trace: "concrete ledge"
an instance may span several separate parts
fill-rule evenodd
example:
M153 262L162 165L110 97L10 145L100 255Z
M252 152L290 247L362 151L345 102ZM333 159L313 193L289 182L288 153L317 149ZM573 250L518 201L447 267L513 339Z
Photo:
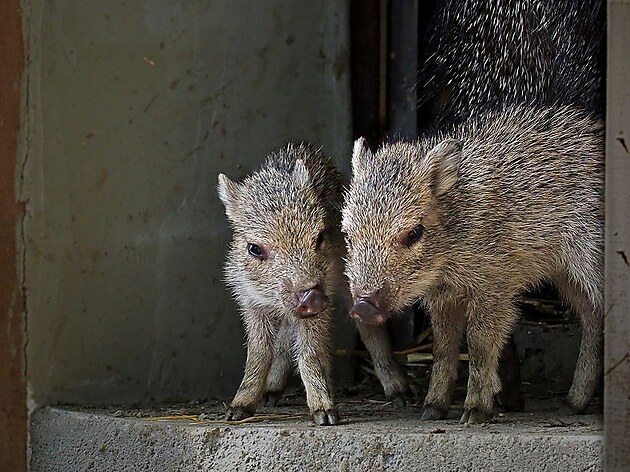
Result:
M218 404L204 416L209 421L195 422L189 420L153 421L132 417L115 417L121 413L44 408L35 413L32 420L31 467L32 472L115 471L314 471L495 471L602 471L602 449L601 418L595 415L559 417L535 413L505 414L492 424L465 427L458 424L455 418L438 422L419 422L416 408L401 409L380 405L354 409L353 405L339 403L346 423L335 427L316 427L306 418L233 426L212 422L221 418ZM286 407L262 411L268 413L296 413Z

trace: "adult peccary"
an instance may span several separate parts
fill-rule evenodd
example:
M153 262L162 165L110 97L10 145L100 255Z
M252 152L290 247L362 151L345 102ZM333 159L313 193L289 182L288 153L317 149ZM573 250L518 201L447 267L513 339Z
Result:
M334 405L331 381L331 325L333 292L343 284L341 260L343 251L343 242L339 228L342 187L341 177L329 159L308 145L290 145L271 154L263 167L240 183L231 182L223 173L219 175L219 194L234 232L225 268L225 279L241 308L247 335L247 358L244 377L227 413L227 420L236 420L251 416L265 393L276 398L281 392L295 360L305 387L307 403L315 422L320 425L334 425L340 421Z
M430 115L428 126L448 126L465 121L479 113L511 105L524 104L532 106L570 105L597 113L603 112L603 83L605 31L605 2L597 0L437 0L425 39L424 56L419 70L418 95L422 110Z
M602 122L570 106L534 110L517 107L484 114L451 132L409 143L387 144L372 155L361 138L356 141L352 158L353 178L344 203L342 228L347 235L348 252L346 270L355 303L350 314L365 323L378 325L416 300L422 300L432 319L434 342L434 364L422 419L440 419L446 415L457 375L458 347L465 328L470 358L468 386L462 422L479 423L490 419L494 396L500 388L497 366L500 352L519 315L515 303L523 290L545 280L555 283L564 300L579 314L582 328L582 342L568 402L575 412L583 412L594 393L601 368L603 282L603 208L604 150Z

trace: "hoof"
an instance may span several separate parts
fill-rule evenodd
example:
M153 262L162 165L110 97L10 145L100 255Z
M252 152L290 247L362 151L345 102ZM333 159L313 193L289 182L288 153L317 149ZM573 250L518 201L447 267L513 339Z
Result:
M460 424L478 424L485 423L489 422L492 416L492 411L484 411L480 409L476 408L466 409L463 414L460 420Z
M314 423L320 426L326 426L335 425L339 424L340 420L338 413L335 409L331 409L323 410L315 410L312 415Z
M225 418L228 421L237 421L254 416L254 411L248 409L244 407L230 407L227 411Z
M421 418L419 418L423 421L427 421L438 420L444 419L447 413L447 410L437 408L433 406L425 406L422 411Z

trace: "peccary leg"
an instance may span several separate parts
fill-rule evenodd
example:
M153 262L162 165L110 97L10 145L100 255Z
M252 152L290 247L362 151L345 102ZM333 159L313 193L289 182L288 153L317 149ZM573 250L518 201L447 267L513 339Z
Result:
M339 418L333 402L333 392L331 380L331 364L330 329L331 315L327 313L321 313L314 318L297 320L296 328L296 340L295 347L301 379L305 387L307 403L315 423L319 425L334 425L339 423Z
M226 414L226 420L239 420L253 415L264 393L266 379L272 363L275 333L273 325L265 314L245 311L244 318L248 336L247 347L247 357L244 376L236 394Z
M524 411L524 400L520 390L521 379L520 374L520 366L518 356L514 342L513 336L511 336L503 349L499 362L499 376L501 384L501 390L497 396L499 402L507 411Z
M292 361L291 346L294 334L292 326L285 320L282 323L277 334L274 349L273 361L268 375L266 384L265 403L269 406L275 406L282 395L286 384L287 379L292 369Z
M464 412L459 422L466 423L480 423L488 421L492 417L493 398L501 389L501 384L498 373L498 365L499 357L509 337L517 317L516 308L511 304L494 306L477 301L473 301L469 306L467 325L467 341L469 353L469 374L466 399L464 405Z
M402 406L411 402L412 394L407 380L400 366L394 358L387 330L385 325L370 325L357 321L356 324L362 341L371 355L377 377L378 377L384 389L385 395L393 400L397 405Z
M562 297L577 313L580 317L582 332L581 343L573 379L567 398L569 405L575 413L583 413L591 400L601 378L602 366L603 336L603 317L600 303L591 299L597 300L602 294L595 288L590 291L593 295L589 297L588 285L582 288L578 285L577 278L570 279L567 277L556 280L557 287Z
M464 327L464 310L460 304L443 302L433 304L428 307L433 331L433 364L428 392L424 402L424 407L421 419L426 420L441 419L445 417L450 406L451 399L457 378L459 349Z

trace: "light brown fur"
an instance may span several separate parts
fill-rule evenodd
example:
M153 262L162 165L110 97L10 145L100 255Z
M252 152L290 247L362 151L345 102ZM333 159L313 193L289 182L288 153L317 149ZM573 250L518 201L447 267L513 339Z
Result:
M253 414L265 392L277 397L282 390L293 364L297 365L306 390L307 403L315 422L321 425L336 424L339 420L334 404L331 380L331 326L333 294L343 282L341 262L343 245L339 229L341 192L341 177L329 160L308 145L290 145L271 155L264 166L241 183L233 183L223 175L219 175L219 193L234 232L225 269L226 280L240 306L247 335L247 358L244 377L227 413L227 418L237 420ZM306 317L301 317L298 308L300 296L312 290L319 294L316 302L327 303L324 309ZM248 250L251 243L265 250L266 258L255 258Z
M389 143L374 155L358 140L353 157L353 177L343 210L343 230L347 233L348 257L346 268L352 295L374 301L387 317L419 299L427 306L434 328L434 363L429 390L425 400L425 418L443 418L449 407L456 375L460 338L466 333L470 357L468 390L462 422L481 422L490 418L494 395L499 392L498 359L519 315L515 303L522 291L545 280L555 283L564 299L579 315L582 327L582 344L568 401L576 412L582 412L591 400L601 372L603 280L603 135L601 122L567 106L537 110L515 107L496 113L487 113L447 135L434 136L414 143ZM412 241L409 235L415 227L422 236Z

